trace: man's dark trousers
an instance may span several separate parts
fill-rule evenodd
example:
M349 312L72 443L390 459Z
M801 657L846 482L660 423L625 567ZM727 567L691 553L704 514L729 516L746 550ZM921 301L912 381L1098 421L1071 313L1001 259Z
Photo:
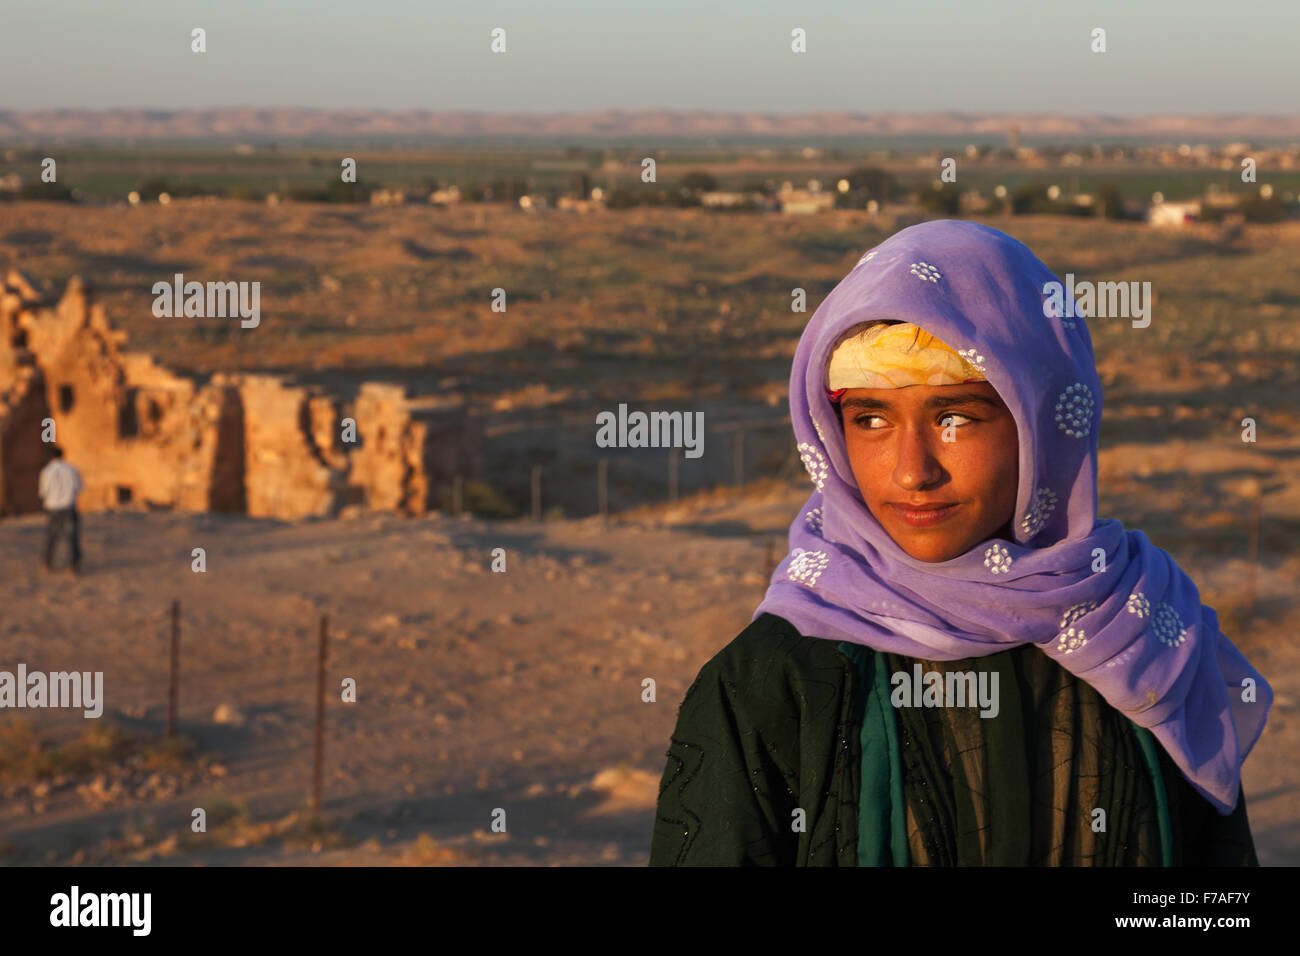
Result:
M59 539L66 538L69 544L71 560L71 567L74 571L79 569L81 557L78 536L78 518L75 507L47 510L47 526L46 531L44 564L47 569L51 569L55 548Z

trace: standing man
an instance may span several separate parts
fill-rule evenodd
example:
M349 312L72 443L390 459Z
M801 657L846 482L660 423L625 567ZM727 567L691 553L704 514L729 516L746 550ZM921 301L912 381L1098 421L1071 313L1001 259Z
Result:
M53 459L44 467L39 476L39 494L48 517L43 565L45 570L51 570L54 551L59 538L67 537L70 547L70 557L69 574L78 575L81 555L78 537L78 520L75 504L77 496L84 487L78 470L72 465L63 460L63 451L57 446L52 446Z

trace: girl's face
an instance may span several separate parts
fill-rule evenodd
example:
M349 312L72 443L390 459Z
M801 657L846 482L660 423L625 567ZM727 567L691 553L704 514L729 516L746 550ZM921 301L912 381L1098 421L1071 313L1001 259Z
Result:
M935 386L918 385L885 389L850 388L841 396L840 406L849 460L863 500L873 516L907 554L920 561L941 562L960 556L979 543L998 536L1009 538L1018 485L1018 433L1014 418L989 382ZM949 506L926 515L907 510L908 506Z

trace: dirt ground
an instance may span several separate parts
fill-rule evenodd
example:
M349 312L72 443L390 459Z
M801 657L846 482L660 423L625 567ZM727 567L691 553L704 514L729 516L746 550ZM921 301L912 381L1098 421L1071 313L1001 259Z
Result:
M57 291L80 273L137 348L182 371L273 370L350 396L362 380L404 384L416 395L459 393L488 420L485 478L517 514L528 514L531 465L545 464L546 521L372 517L287 523L212 515L129 512L84 515L85 577L43 576L37 567L44 519L34 514L0 521L0 667L104 672L106 704L101 722L51 710L0 713L0 753L27 720L36 737L77 747L92 723L155 742L167 723L168 606L181 601L179 728L198 750L160 760L152 751L14 783L0 775L0 863L401 863L642 865L647 861L658 780L680 699L702 664L746 626L766 586L765 566L783 556L786 528L807 494L785 418L790 358L808 315L791 311L791 289L807 289L810 312L862 254L900 224L848 210L815 217L753 217L643 208L605 216L531 215L502 208L340 207L196 201L131 208L28 202L9 204L0 231L0 268L22 267ZM1277 694L1271 721L1244 769L1250 819L1264 864L1300 864L1300 615L1295 604L1300 572L1300 272L1300 224L1159 232L1143 225L1045 216L990 219L1028 244L1060 276L1152 283L1158 310L1148 330L1121 321L1090 324L1105 395L1100 467L1101 510L1171 551ZM592 412L620 404L706 411L710 455L681 467L682 502L663 506L666 455L612 457L592 442ZM150 313L151 284L174 274L264 281L266 317L252 336L219 320L159 321ZM330 616L323 828L302 823L311 783L317 631L321 614ZM594 519L596 461L608 459L612 524ZM732 479L734 428L744 428L742 488L694 493ZM1252 483L1261 497L1252 613L1249 517ZM490 312L490 291L510 288L509 314ZM208 834L190 833L194 808L208 810ZM1244 417L1258 421L1258 443L1240 440ZM339 700L340 681L356 679L356 703ZM206 573L190 571L195 547L206 549ZM505 548L507 571L492 572L493 548ZM643 679L656 681L657 701L642 702ZM506 833L491 829L496 809L506 812Z
M209 515L93 514L84 518L85 575L77 579L38 571L42 519L31 515L0 524L0 638L6 662L24 660L30 669L104 670L105 719L138 734L159 735L166 725L168 602L182 602L180 729L200 746L191 769L145 781L141 775L8 789L0 806L0 844L11 862L258 864L642 865L647 862L657 784L679 702L701 664L744 627L764 589L768 539L781 558L786 525L804 498L806 486L771 483L705 496L600 524L599 518L542 522L364 516L293 524ZM1222 521L1223 545L1180 543L1184 515L1160 485L1158 449L1106 454L1102 472L1140 472L1125 495L1158 545L1170 546L1247 653L1277 691L1273 715L1244 772L1258 854L1265 865L1300 864L1299 657L1294 589L1300 566L1287 538L1263 535L1255 617L1247 625L1238 603L1246 571L1231 521ZM320 614L329 615L324 801L328 832L302 841L283 836L310 791L317 631ZM238 802L246 823L190 836L191 810ZM25 712L43 733L76 735L88 724L77 712ZM1293 448L1281 461L1287 506L1295 509L1300 461ZM1201 479L1226 472L1222 456L1201 456ZM341 703L338 689L345 676L356 679L356 704ZM194 547L206 550L207 572L190 570ZM656 681L657 702L642 702L642 680ZM505 549L506 572L491 571L495 548ZM506 812L506 833L491 830L497 808Z

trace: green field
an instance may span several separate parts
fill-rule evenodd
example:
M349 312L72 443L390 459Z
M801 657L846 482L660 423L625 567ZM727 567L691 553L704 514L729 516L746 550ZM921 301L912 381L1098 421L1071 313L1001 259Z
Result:
M407 188L454 184L465 186L521 178L532 192L569 191L572 172L582 168L593 186L640 188L640 154L632 150L345 150L259 147L250 155L237 154L231 147L156 148L54 147L5 151L0 157L0 177L14 172L30 183L38 180L41 159L48 154L58 161L58 182L92 200L124 200L127 194L149 180L164 179L171 187L191 187L222 194L237 188L264 194L337 182L343 156L356 158L360 182L376 187ZM1158 190L1171 200L1196 196L1212 187L1226 193L1253 194L1259 186L1243 184L1234 170L1153 166L1135 163L1037 167L1003 161L969 162L956 149L959 188L991 193L995 186L1058 185L1066 192L1091 192L1103 185L1115 186L1126 199L1145 200ZM812 178L830 185L854 168L881 164L904 190L926 190L939 171L919 166L916 158L871 159L867 149L857 153L840 149L831 157L805 161L794 151L777 152L763 160L711 150L652 151L658 166L657 187L664 188L692 171L708 171L724 190L758 182L802 184ZM1269 182L1279 194L1300 193L1300 169L1276 172L1259 169L1259 183ZM615 171L601 168L607 158L619 164Z

